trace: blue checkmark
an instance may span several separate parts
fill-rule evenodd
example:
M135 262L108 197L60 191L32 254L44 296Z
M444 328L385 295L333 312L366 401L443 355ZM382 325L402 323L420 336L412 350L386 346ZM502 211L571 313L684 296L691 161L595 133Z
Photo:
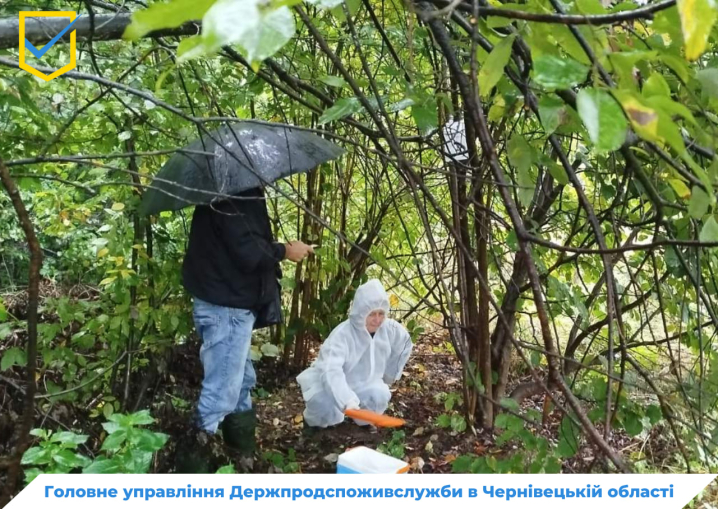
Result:
M29 41L25 38L25 43L26 49L30 51L36 58L41 59L44 55L64 34L68 32L71 28L80 18L78 15L75 20L66 27L58 34L39 50Z

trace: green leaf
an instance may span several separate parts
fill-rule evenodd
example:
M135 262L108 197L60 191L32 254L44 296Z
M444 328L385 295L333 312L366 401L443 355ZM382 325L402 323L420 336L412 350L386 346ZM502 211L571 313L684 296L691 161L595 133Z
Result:
M438 112L436 103L433 101L428 101L420 106L412 106L412 116L421 134L424 135L430 132L438 126Z
M110 403L106 402L103 406L103 416L107 419L108 419L113 415L114 411L114 406Z
M532 148L524 138L520 134L513 135L507 144L509 161L517 169L517 183L519 187L518 192L519 201L526 207L530 205L534 192L534 182L529 171L534 160L534 152Z
M262 16L262 20L258 27L246 34L244 38L238 41L245 51L248 59L252 62L261 61L272 56L291 40L295 33L296 28L294 18L291 11L286 7L281 7Z
M57 454L53 455L53 460L59 465L70 469L78 467L87 465L89 463L89 459L81 455L66 449L58 452Z
M650 77L646 81L643 87L643 94L646 98L653 96L660 96L671 97L671 91L669 86L664 77L658 73L652 73Z
M702 228L699 236L699 240L706 243L713 242L718 242L718 224L712 215L704 224Z
M687 120L694 125L698 125L691 111L684 105L672 100L671 98L662 96L652 96L645 102L650 106L663 112L665 117L676 115L680 116Z
M65 431L54 434L51 439L52 442L57 442L63 444L70 444L75 446L80 445L86 442L89 437L88 435L80 435L70 432Z
M709 97L718 98L718 68L708 68L700 71L695 75L701 84L701 88Z
M496 417L495 424L496 427L502 429L507 429L507 430L515 433L521 431L524 426L524 421L520 418L514 415L506 413L501 413Z
M452 463L452 473L468 473L471 466L474 460L474 457L467 455L463 455L456 458Z
M27 450L26 450L22 457L21 464L26 465L41 465L49 463L51 459L51 455L50 450L40 447L33 447Z
M660 138L658 133L659 127L659 112L652 108L644 104L643 99L627 90L613 90L614 97L618 100L631 123L632 126L636 133L644 139L650 141L658 141Z
M512 229L507 236L506 241L510 248L515 252L519 250L519 244L517 236L516 231Z
M520 410L520 406L516 400L512 398L502 398L500 401L500 406L503 408L507 409L512 410L515 412L519 412Z
M652 425L654 425L660 421L663 417L662 412L659 406L655 405L650 405L646 410L646 414L649 418Z
M83 474L102 474L119 473L121 470L120 466L116 460L112 459L101 458L96 460L91 464L87 467L83 469Z
M677 5L680 16L684 41L685 53L686 58L690 61L696 60L703 54L706 49L710 32L718 17L718 7L713 0L678 0Z
M451 415L451 423L450 423L452 430L462 432L466 429L467 425L465 420L463 416L457 414Z
M710 198L706 192L701 188L697 186L693 186L691 196L688 208L689 214L695 219L701 219L708 211L710 204Z
M404 110L409 107L415 104L414 99L410 98L405 98L395 103L392 104L387 107L387 112L395 113Z
M451 426L451 417L446 414L442 414L437 418L436 422L438 426L442 428L446 428Z
M561 472L562 467L561 463L558 458L552 457L548 457L544 469L545 473L550 474L557 474Z
M201 35L196 35L181 40L177 48L178 63L181 63L187 60L201 56L207 53L207 49L203 43L203 39ZM160 86L161 88L161 82L155 87L157 91ZM161 81L164 81L165 76L164 73L161 77Z
M318 79L322 82L330 86L340 88L346 86L346 82L343 78L336 76L326 75Z
M213 52L226 45L238 44L242 53L250 63L255 73L259 68L260 62L276 53L292 38L295 32L295 24L293 15L287 6L274 7L257 0L217 0L207 11L203 18L202 28L203 52L208 53ZM201 52L196 46L190 53Z
M682 180L676 179L668 179L668 182L679 197L683 199L687 199L690 195L690 190L687 186Z
M577 99L577 106L578 112L598 153L612 152L619 149L625 140L627 132L627 122L620 106L610 94L602 90L596 89L584 89L579 92Z
M508 155L510 163L517 169L528 170L531 166L533 162L533 150L524 137L518 134L514 134L508 142Z
M566 122L567 116L566 104L560 99L554 96L546 95L542 95L539 100L539 114L542 125L546 134L549 135L553 133L561 125Z
M136 441L136 446L143 451L151 452L155 452L161 449L168 440L169 436L163 433L154 432L147 430L142 430Z
M658 57L658 52L654 51L627 51L623 52L614 52L609 55L610 60L619 78L619 83L625 87L636 88L633 76L633 70L637 63L641 61L651 61Z
M549 172L558 183L562 185L567 185L569 182L569 178L564 168L552 161L546 164L547 169L548 167Z
M7 320L7 311L5 306L1 298L0 299L0 322L3 322Z
M263 356L270 357L277 357L279 354L279 349L277 346L270 343L263 343L260 349L261 353L262 351Z
M639 416L632 412L628 412L623 420L623 424L626 431L630 436L636 436L640 434L643 430L643 426L641 420Z
M132 414L128 416L130 424L135 426L140 425L146 425L154 423L155 421L151 416L149 410L143 410Z
M505 114L506 110L506 102L503 96L497 94L493 100L491 108L490 107L488 118L490 122L497 122L501 120Z
M45 473L40 469L36 468L33 468L29 469L24 469L24 472L26 485L31 483L34 479L43 473Z
M2 361L0 361L0 371L4 371L15 365L21 366L25 366L27 362L26 356L26 352L22 349L18 347L11 347L3 353Z
M130 459L124 461L123 466L130 473L147 473L151 464L153 453L151 452L140 450L127 451Z
M344 0L307 0L308 3L313 4L326 9L330 9L341 5Z
M570 457L576 454L578 450L580 437L580 428L572 422L572 420L568 417L564 417L559 429L559 442L557 448L557 453L562 457Z
M9 336L12 332L13 327L11 323L6 322L4 323L0 323L0 340L2 340Z
M353 97L349 98L342 98L337 101L329 108L324 111L320 117L318 123L321 125L344 118L361 110L362 106L357 98Z
M340 23L344 23L346 21L346 17L342 3L337 3L337 6L331 9L331 13L335 16ZM354 16L357 12L362 3L362 0L345 0L345 3L349 9L350 15ZM308 0L311 3L319 0ZM340 0L334 0L337 2Z
M682 159L692 166L697 166L686 150L684 141L678 124L672 120L670 115L659 109L655 110L659 112L658 131L659 137L675 150L679 155L680 153Z
M101 448L102 451L116 451L120 449L125 442L127 438L127 432L124 430L119 430L110 435L105 439Z
M220 468L216 471L216 474L234 474L237 472L232 464L228 464Z
M38 437L46 440L52 432L47 432L49 431L39 428L35 428L30 431L30 435Z
M102 424L103 429L109 434L111 434L122 428L122 427L119 423L115 422L107 422ZM108 417L111 421L113 417L116 417L122 414L113 414Z
M155 3L148 8L133 13L131 22L124 31L123 38L133 40L137 40L149 32L163 28L169 28L178 27L189 20L200 20L216 0L173 0L167 3Z
M518 432L522 430L524 426L524 421L520 417L513 415L507 415L507 427L509 431Z
M606 8L602 4L599 0L577 0L576 5L578 12L582 14L587 15L606 14L607 12Z
M674 55L668 54L663 54L658 57L662 61L678 76L683 83L688 83L690 76L689 68L686 62L682 59Z
M542 55L534 61L533 77L536 84L548 90L561 90L568 89L584 81L589 71L588 67L568 57L560 57L552 55Z
M478 77L478 84L481 97L487 97L503 75L504 69L509 62L511 55L511 49L515 38L515 34L511 34L496 44L484 63L481 68Z
M288 277L283 277L280 281L280 285L284 288L288 289L292 289L296 288L297 284L295 279Z

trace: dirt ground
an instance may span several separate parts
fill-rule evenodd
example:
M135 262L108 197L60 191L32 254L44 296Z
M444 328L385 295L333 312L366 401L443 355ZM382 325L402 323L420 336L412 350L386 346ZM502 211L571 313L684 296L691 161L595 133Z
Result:
M445 352L442 338L426 336L419 341L400 381L392 387L392 399L387 414L405 419L407 423L402 429L371 429L358 426L348 419L338 426L309 433L305 431L302 416L304 405L300 390L295 379L297 373L289 371L272 359L263 359L255 365L258 379L254 400L259 422L257 437L260 459L255 464L254 472L286 472L327 473L335 471L337 455L352 447L363 445L374 449L390 442L397 431L403 432L404 439L398 437L393 441L404 447L405 457L415 471L434 472L446 472L451 470L450 463L459 453L485 449L485 437L457 433L434 425L436 418L445 411L443 403L435 401L436 394L460 391L460 370L452 355ZM189 346L177 352L170 367L170 378L177 383L167 388L165 404L158 404L159 413L153 410L153 415L160 419L162 430L174 436L181 436L188 413L177 408L177 398L193 404L201 382L202 370L194 347ZM162 452L158 467L159 472L172 471L173 451L171 446ZM218 447L219 456L217 464L221 466L235 462L222 448Z
M399 382L392 387L392 400L386 414L406 419L406 424L401 430L361 428L348 419L337 427L310 433L305 432L302 418L303 400L295 378L297 373L288 371L272 359L262 359L256 366L258 381L254 400L259 420L258 443L260 454L253 471L259 473L289 472L330 473L335 471L337 455L353 447L363 445L399 456L410 465L414 473L447 473L452 471L452 462L460 455L470 453L501 458L514 453L520 445L513 441L497 447L496 438L502 431L457 432L437 424L437 417L447 412L441 395L461 392L460 367L454 355L448 351L443 334L434 334L420 338ZM202 375L195 346L187 346L177 351L169 368L171 384L164 395L165 401L155 401L154 415L159 419L162 431L176 437L186 431L188 412L178 409L176 403L179 398L191 405L196 399ZM564 462L561 468L564 472L600 471L603 465L597 461L590 446L585 445L575 457ZM172 472L174 467L174 441L160 455L156 468L157 472ZM555 413L550 415L546 426L533 431L554 440L562 415ZM222 446L218 437L216 467L237 463ZM616 432L612 444L620 450L634 447L628 438ZM541 396L524 401L523 407L541 410L543 400Z
M327 473L335 471L337 455L352 447L363 445L401 457L410 464L413 472L434 473L452 472L452 463L458 456L469 453L500 459L517 451L521 444L514 440L498 446L496 440L501 431L458 432L438 425L437 418L447 412L443 395L461 392L461 369L442 332L436 332L419 337L401 380L392 389L393 396L387 414L405 419L407 424L401 430L361 428L348 420L337 427L312 433L305 432L302 420L303 400L295 378L298 372L287 369L275 359L266 357L255 364L258 382L253 395L259 421L257 437L260 453L252 471L260 473L286 472ZM170 434L170 441L156 456L152 471L164 473L175 471L175 451L177 442L187 435L191 410L197 399L202 379L202 367L199 361L199 341L195 340L187 344L173 347L153 368L133 377L132 395L142 394L140 408L149 408L156 421L150 428ZM92 416L96 398L88 404L59 401L49 406L45 401L37 406L35 426L76 431L91 437L78 451L90 457L100 448L104 435L101 416ZM24 369L14 368L0 375L0 455L7 453L14 427L22 411ZM662 470L675 452L675 445L657 429L642 441L613 430L610 445L629 459L635 453L651 458L652 468ZM593 447L583 440L578 453L560 465L561 472L602 472L607 468ZM531 431L556 444L562 413L553 411L543 426L534 426ZM217 437L214 444L216 452L216 468L238 464ZM18 329L0 345L0 354L7 348L24 344L24 331ZM542 410L543 396L537 396L522 403L523 410ZM511 384L521 383L527 379L516 379ZM40 320L53 320L43 315Z

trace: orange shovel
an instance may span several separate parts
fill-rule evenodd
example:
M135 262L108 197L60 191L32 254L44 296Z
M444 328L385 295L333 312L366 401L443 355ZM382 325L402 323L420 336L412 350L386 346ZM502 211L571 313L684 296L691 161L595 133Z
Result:
M406 422L402 419L388 416L383 414L379 414L365 409L348 409L343 413L351 418L362 420L373 424L378 427L392 428L404 426Z

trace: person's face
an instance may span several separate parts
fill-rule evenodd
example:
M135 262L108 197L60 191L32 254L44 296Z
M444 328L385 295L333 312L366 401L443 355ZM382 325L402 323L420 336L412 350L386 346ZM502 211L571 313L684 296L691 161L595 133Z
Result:
M369 333L375 333L380 326L383 322L385 318L385 312L382 310L374 310L367 316L366 323L366 327Z

